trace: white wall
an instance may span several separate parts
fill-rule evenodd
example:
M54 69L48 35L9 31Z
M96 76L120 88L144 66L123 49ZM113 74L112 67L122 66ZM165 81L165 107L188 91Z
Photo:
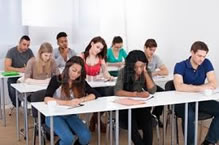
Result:
M201 40L207 43L209 47L210 51L208 55L212 62L216 70L217 75L219 76L219 64L218 66L219 59L217 56L217 48L219 47L218 38L219 31L218 27L219 21L217 18L217 14L219 13L219 9L217 7L219 3L217 0L210 1L196 0L185 0L181 1L169 0L165 1L159 0L138 0L134 1L129 1L127 4L127 18L128 40L129 49L142 49L146 39L150 38L154 38L158 41L158 46L157 53L167 65L171 73L176 62L177 62L187 58L190 53L190 48L193 42L197 40Z
M0 26L0 70L3 70L4 68L4 64L3 66L4 59L8 50L9 49L17 44L21 36L28 33L27 27L21 25L21 0L0 0L0 21L1 19ZM10 103L9 98L6 97L6 104ZM7 87L4 89L7 90Z

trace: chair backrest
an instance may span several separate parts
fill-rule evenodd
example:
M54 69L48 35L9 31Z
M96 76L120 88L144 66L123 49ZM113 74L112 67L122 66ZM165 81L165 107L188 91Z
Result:
M198 120L202 120L211 119L213 116L209 114L201 112L199 112L198 115Z
M165 90L168 91L175 90L175 88L173 80L168 81L165 85Z

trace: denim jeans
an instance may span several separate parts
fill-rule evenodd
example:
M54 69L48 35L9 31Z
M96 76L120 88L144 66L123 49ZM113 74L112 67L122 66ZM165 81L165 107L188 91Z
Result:
M8 91L10 99L14 107L15 106L16 108L16 93L15 89L10 85L17 82L18 77L14 77L16 78L9 78L7 82L8 86ZM18 105L19 107L21 103L18 99Z
M212 143L217 143L218 140L219 142L219 102L215 101L207 101L203 102L199 102L199 112L202 112L208 114L215 116L214 117L212 121L206 137L206 140ZM187 141L187 145L194 145L194 131L195 131L194 127L195 115L195 103L189 103L188 106L188 122ZM185 104L177 104L179 105L175 105L175 107L176 115L182 118L183 122L182 120L183 132L184 130L184 114Z
M87 127L77 115L68 115L66 116L57 116L53 117L54 119L54 132L59 136L60 140L59 145L72 145L75 141L75 136L78 136L79 140L79 143L82 145L88 145L91 139L91 134L88 128ZM46 117L46 125L50 127L50 117Z

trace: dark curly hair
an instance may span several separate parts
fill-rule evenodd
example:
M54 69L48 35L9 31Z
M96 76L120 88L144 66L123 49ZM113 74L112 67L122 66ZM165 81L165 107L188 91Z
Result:
M134 50L132 51L128 54L128 55L125 60L124 75L124 89L128 91L132 91L133 89L133 84L135 77L135 72L134 67L135 69L135 63L138 61L140 61L146 64L147 67L148 61L146 57L144 52L139 50ZM141 77L143 77L145 80L143 73Z

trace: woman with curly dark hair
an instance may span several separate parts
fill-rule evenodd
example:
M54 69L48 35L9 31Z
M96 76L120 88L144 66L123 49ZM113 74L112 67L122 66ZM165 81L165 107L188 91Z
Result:
M145 98L149 96L151 94L156 92L156 86L153 81L151 77L151 73L147 70L148 61L143 51L138 50L134 50L129 53L125 61L125 66L124 68L120 70L116 85L114 88L115 92L115 95L119 96L134 97L140 97ZM135 145L152 145L152 116L150 112L151 108L141 108L137 109L133 109L132 112L132 141L133 141ZM129 111L125 110L119 112L120 117L120 124L121 124L127 128L128 124L128 112ZM139 135L138 129L142 129L143 133L143 138Z

